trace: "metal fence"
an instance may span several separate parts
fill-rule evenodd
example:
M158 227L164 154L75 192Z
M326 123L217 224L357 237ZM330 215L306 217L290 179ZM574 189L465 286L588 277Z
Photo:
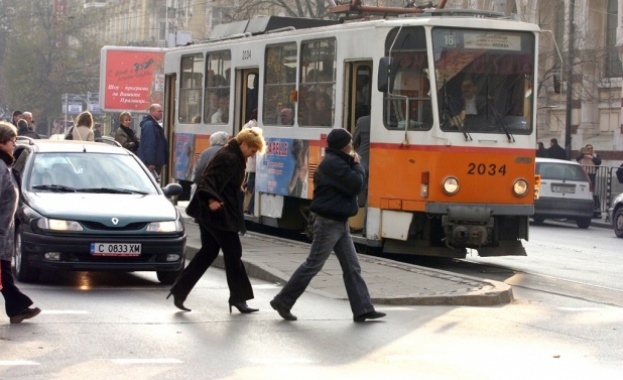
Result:
M590 178L594 173L595 183L594 187L595 205L595 217L599 214L605 214L605 222L611 222L608 211L612 204L613 199L620 193L623 192L623 184L618 181L616 174L616 172L620 167L600 166L596 167L587 165L580 165L586 170Z

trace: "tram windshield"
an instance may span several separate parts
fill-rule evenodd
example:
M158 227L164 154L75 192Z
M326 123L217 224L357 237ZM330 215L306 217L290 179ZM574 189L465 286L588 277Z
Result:
M439 117L441 129L448 132L472 132L514 134L530 134L533 128L532 122L535 38L532 33L522 32L461 29L451 28L433 28L432 34L434 69L439 108Z

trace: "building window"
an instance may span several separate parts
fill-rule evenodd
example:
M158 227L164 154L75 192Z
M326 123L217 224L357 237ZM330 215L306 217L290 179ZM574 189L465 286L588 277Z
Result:
M623 74L623 69L621 61L619 59L618 50L616 46L616 34L618 15L618 0L608 0L606 19L606 44L605 71L606 77L612 78L613 77L621 77Z

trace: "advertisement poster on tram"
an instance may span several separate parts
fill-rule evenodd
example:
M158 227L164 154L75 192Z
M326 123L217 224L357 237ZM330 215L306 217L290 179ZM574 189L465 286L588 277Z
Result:
M180 133L175 135L176 140L175 141L174 178L180 180L192 180L192 172L194 167L195 135L193 134Z
M174 178L180 180L193 181L194 168L202 152L210 147L209 135L205 135L181 133L175 134L174 169Z
M165 49L157 48L125 47L117 46L104 46L101 51L100 92L100 108L108 112L136 111L145 112L152 103L162 104L164 91L164 59Z
M274 194L304 198L310 198L309 159L309 141L297 139L287 139L270 138L266 139L267 147L266 153L259 158L256 170L256 186L258 191Z

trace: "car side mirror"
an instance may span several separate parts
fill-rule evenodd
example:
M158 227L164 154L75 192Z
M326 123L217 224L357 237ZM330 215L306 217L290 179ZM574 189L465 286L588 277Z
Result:
M170 183L163 188L162 189L166 197L178 196L182 194L183 190L182 186L178 183Z

